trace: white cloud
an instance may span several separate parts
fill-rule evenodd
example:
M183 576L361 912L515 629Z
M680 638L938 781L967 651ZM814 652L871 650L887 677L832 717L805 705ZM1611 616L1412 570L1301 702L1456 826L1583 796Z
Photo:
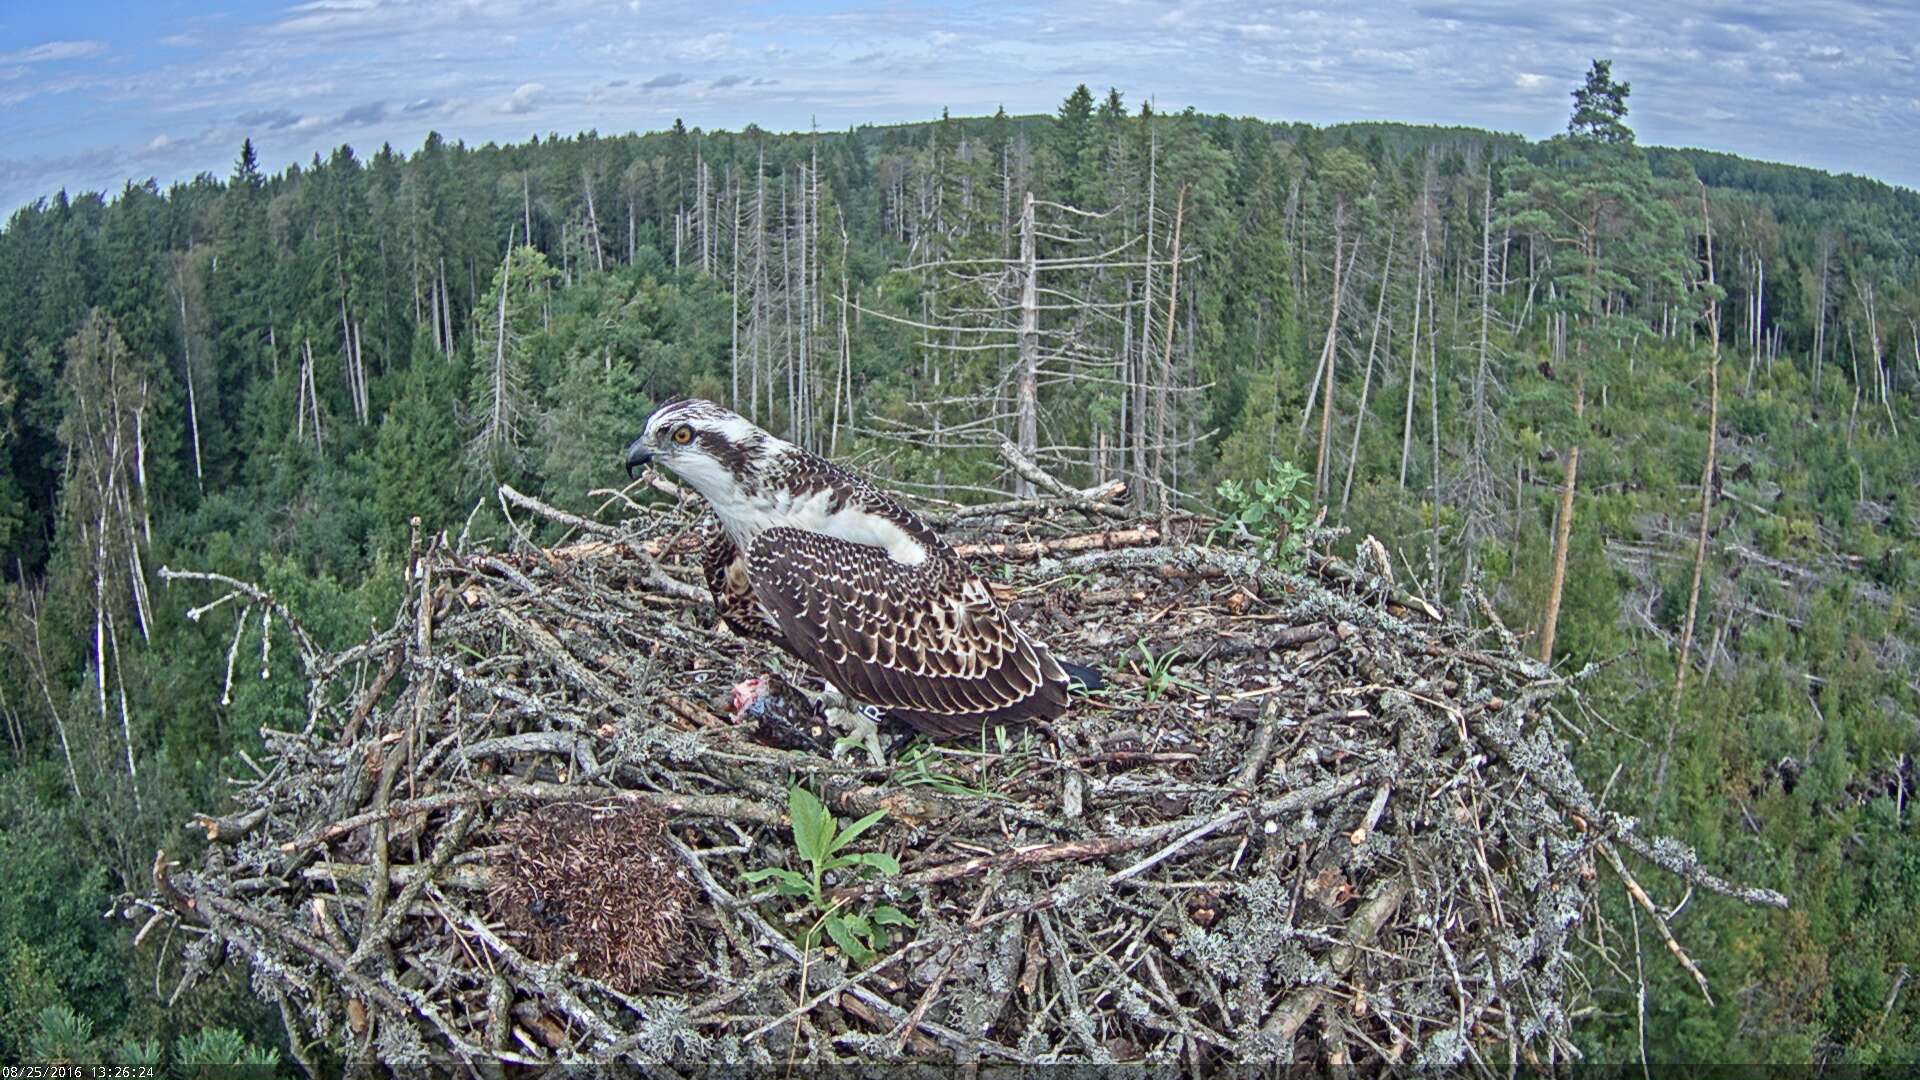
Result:
M105 42L94 40L63 40L49 42L8 53L0 54L0 63L27 63L48 62L87 58L106 52L108 47Z
M683 43L674 50L679 55L686 58L698 60L711 60L735 55L734 36L731 32L716 31Z
M727 5L698 0L270 0L261 16L171 18L143 29L69 19L66 39L35 44L16 34L0 51L0 211L51 191L105 182L110 191L134 164L223 171L243 135L257 138L267 168L328 152L341 135L414 147L430 128L471 144L524 138L528 130L653 130L680 116L709 130L839 128L936 118L945 106L958 116L1052 112L1075 82L1122 89L1129 103L1327 124L1361 117L1491 127L1544 138L1564 126L1570 91L1594 56L1614 58L1614 74L1633 83L1631 124L1644 144L1682 143L1916 183L1919 131L1911 71L1920 22L1914 11L1863 0L1727 5L1717 0L1623 0L1606 17L1502 0L1353 0L1341 6L1273 0L1131 0L1119 14L1100 0L981 0L964 11L850 0L797 22L760 4ZM160 132L172 133L164 154L145 148ZM1707 124L1708 108L1731 115Z
M499 111L509 114L522 114L532 111L540 102L544 96L545 88L543 84L536 82L529 82L521 85L500 105Z

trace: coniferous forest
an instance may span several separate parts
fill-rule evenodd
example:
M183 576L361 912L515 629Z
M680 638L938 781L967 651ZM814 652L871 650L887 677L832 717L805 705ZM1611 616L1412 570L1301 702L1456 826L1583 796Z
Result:
M1652 941L1637 973L1631 943L1596 942L1576 1029L1592 1059L1691 1061L1874 1063L1920 1058L1920 841L1912 805L1920 740L1920 552L1920 194L1864 179L1635 142L1628 89L1601 61L1575 91L1566 133L1541 142L1472 129L1360 124L1323 127L1155 110L1078 86L1052 115L971 117L841 132L669 131L472 146L434 134L412 152L347 148L267 176L246 144L228 176L50 197L16 212L0 234L0 856L0 1059L34 1059L91 1046L94 1058L279 1056L280 1022L236 962L175 1001L154 941L101 914L149 883L155 849L193 847L182 825L253 767L262 727L299 727L305 686L279 627L168 584L171 569L210 569L269 587L328 649L358 641L396 610L411 526L477 537L504 535L502 483L574 512L616 518L621 448L667 397L715 398L778 434L930 500L979 503L1032 493L999 450L1004 441L1075 487L1123 480L1137 508L1227 513L1239 485L1284 476L1353 543L1378 536L1405 580L1464 613L1484 608L1563 671L1589 667L1584 779L1614 805L1792 900L1786 912L1704 901L1665 881L1657 896L1716 992L1710 1004Z

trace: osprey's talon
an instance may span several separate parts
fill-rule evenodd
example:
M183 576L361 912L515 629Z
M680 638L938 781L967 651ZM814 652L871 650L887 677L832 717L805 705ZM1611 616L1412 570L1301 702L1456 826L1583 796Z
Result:
M827 708L827 717L834 726L846 728L848 733L836 740L832 753L834 760L840 760L848 750L864 747L874 765L883 766L887 763L879 738L879 727L875 718L866 709L848 709L835 706Z

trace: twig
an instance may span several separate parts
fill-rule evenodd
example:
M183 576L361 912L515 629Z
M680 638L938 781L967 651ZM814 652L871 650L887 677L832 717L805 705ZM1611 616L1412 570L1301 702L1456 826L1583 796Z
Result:
M163 581L170 583L175 580L211 581L245 596L253 603L267 607L291 628L298 643L303 672L310 677L316 673L321 654L311 637L289 609L269 591L259 586L222 574L212 572L179 570L163 565L157 572Z
M1009 561L1022 561L1036 559L1044 556L1152 545L1162 543L1167 534L1153 524L1133 527L1072 536L1053 540L961 544L954 547L955 553L964 558L990 558Z
M427 865L402 887L401 892L384 915L370 910L368 919L377 921L362 936L348 963L356 966L376 948L384 948L423 891L461 849L467 833L478 814L478 805L469 804L460 808L436 845L434 853Z
M1091 493L1074 490L1042 469L1018 450L1012 442L1003 438L997 448L999 454L1020 476L1036 486L1050 492L1065 505L1113 518L1126 518L1130 513L1123 508L1098 499Z
M531 782L478 785L466 791L447 792L393 803L384 810L358 814L309 832L281 844L281 850L290 853L326 843L380 820L437 811L470 803L506 800L599 802L604 801L648 803L670 813L720 818L778 827L786 822L783 814L767 806L740 798Z
M1342 977L1349 971L1363 948L1371 943L1411 890L1411 882L1402 874L1393 878L1370 900L1356 911L1347 923L1345 943L1330 952L1326 961L1327 967L1337 977ZM1295 992L1283 1001L1270 1015L1262 1026L1262 1033L1282 1040L1290 1040L1329 996L1325 986L1315 985Z
M1650 916L1667 949L1693 978L1709 1007L1713 1002L1707 980L1698 967L1676 940L1664 917L1628 869L1612 846L1603 842L1598 845L1622 880L1631 896Z

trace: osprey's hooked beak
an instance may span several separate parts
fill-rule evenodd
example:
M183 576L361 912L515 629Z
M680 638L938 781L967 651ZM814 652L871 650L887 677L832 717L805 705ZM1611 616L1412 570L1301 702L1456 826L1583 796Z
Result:
M627 473L630 479L635 478L636 470L649 464L653 457L653 452L647 444L644 435L631 443L626 450L624 458Z

